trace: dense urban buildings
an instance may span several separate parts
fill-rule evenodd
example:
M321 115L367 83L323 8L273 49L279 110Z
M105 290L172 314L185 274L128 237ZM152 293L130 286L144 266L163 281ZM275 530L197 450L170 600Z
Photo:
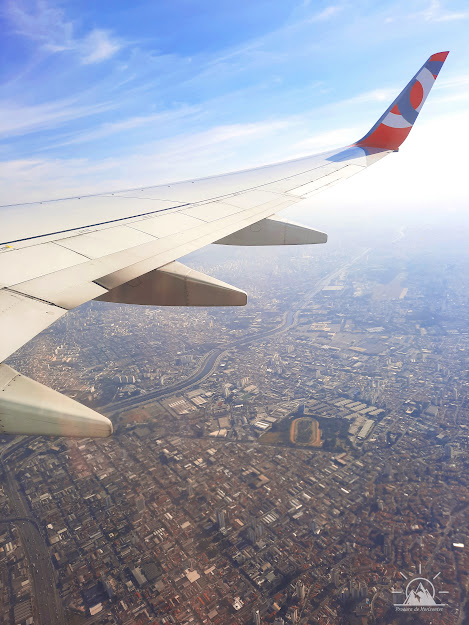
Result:
M440 227L371 229L366 236L349 236L346 228L335 244L313 248L256 250L218 249L192 255L191 265L246 289L251 297L246 309L158 309L90 303L71 313L10 359L18 370L99 410L114 420L116 433L107 440L4 438L0 451L5 478L0 491L0 623L136 624L260 624L425 623L462 625L469 612L468 505L469 349L467 248L463 236L452 233L452 250L442 245L444 230ZM405 602L407 582L415 577L433 580L436 609L409 615L395 606Z

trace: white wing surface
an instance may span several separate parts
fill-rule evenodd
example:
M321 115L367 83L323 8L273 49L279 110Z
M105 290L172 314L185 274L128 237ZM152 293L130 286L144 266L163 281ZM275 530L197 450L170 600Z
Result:
M323 233L278 218L278 212L361 171L398 148L409 132L431 86L428 73L435 79L448 53L438 53L430 58L368 134L356 144L318 155L245 171L185 182L87 196L0 207L0 362L72 308L93 299L124 303L155 305L244 305L247 296L243 291L183 266L176 259L208 244L265 245L323 243L328 239ZM0 432L100 436L112 433L111 421L71 400L60 395L0 364ZM398 125L393 118L401 116Z

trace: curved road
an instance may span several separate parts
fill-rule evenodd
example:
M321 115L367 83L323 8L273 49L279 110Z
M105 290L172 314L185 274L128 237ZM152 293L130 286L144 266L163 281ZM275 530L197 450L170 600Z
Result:
M32 518L27 504L20 492L19 484L5 461L7 455L23 444L23 437L0 451L0 460L5 476L5 485L13 511L14 517L6 518L2 522L13 522L17 525L23 548L30 568L36 614L40 625L65 625L65 620L62 603L56 585L56 574L50 558L49 550L36 522ZM306 295L301 306L294 312L290 311L285 314L280 325L267 331L245 336L225 346L209 352L192 375L169 387L157 390L142 396L110 404L104 407L108 413L130 408L167 396L194 386L213 372L224 355L232 349L244 345L286 332L291 327L297 325L300 312L306 307L312 297L320 291L345 269L349 267L369 251L368 249L363 252L318 282L315 288Z
M300 312L306 307L312 297L318 293L343 271L349 267L371 250L367 249L319 281L313 290L307 294L299 308L295 312L289 311L284 314L282 322L279 326L262 332L245 336L230 343L225 346L212 350L206 354L196 371L188 377L170 386L146 393L145 395L137 396L101 407L101 411L111 414L121 410L130 409L187 389L198 384L215 370L223 356L232 349L243 345L259 341L274 335L284 333L291 327L297 325Z
M105 407L106 412L115 411L133 407L157 399L167 396L186 389L199 383L204 378L211 374L216 367L223 356L230 350L241 345L259 340L284 331L290 327L293 323L294 314L288 311L285 315L281 325L270 330L259 334L246 336L223 347L211 351L206 355L196 371L188 377L170 386L156 390L141 396L134 397L111 404Z

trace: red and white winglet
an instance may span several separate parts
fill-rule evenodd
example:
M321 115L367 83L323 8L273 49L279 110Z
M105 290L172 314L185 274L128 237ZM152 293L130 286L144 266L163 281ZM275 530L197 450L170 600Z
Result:
M392 150L397 150L408 136L431 89L449 53L446 51L437 53L431 56L367 134L354 145L362 147L377 148Z

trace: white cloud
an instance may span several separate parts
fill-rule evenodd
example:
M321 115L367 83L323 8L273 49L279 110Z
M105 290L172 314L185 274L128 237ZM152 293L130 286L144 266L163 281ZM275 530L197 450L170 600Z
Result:
M306 22L310 23L326 21L330 19L336 15L341 11L343 7L339 5L330 5L318 13L314 15L307 18Z
M359 138L372 124L404 85L393 88L376 89L306 111L303 115L259 123L227 124L150 143L142 146L129 148L123 143L120 149L109 141L109 157L100 162L95 159L92 145L88 158L19 160L3 163L1 177L10 202L137 186L204 175L292 158L301 154L317 152L342 145ZM66 20L62 11L52 7L42 0L37 0L35 5L25 4L25 0L17 0L9 7L14 14L17 32L37 41L44 48L57 51L72 50L78 53L82 63L97 63L116 54L120 45L109 32L97 29L77 37L77 24ZM54 128L66 121L111 108L111 103L84 106L70 99L36 106L17 106L11 102L0 103L0 131L7 136L45 128ZM126 119L111 119L97 126L93 123L78 131L67 129L68 136L53 139L58 142L53 146L75 144L96 140L100 148L107 143L99 140L118 133L166 122L173 115L186 115L185 110L156 113L140 115L136 108L127 107L121 110L132 111ZM260 48L265 45L264 53L270 55L269 46L277 56L284 53L282 45L273 46L280 31L250 42L217 58L214 62L229 61L238 55L243 56L239 66L248 65ZM448 98L461 98L468 76L448 79L448 91L440 94ZM329 20L341 10L340 6L332 5L307 19L319 22ZM447 16L438 3L432 3L434 14L428 13L428 21ZM282 29L291 35L298 26L296 22ZM448 160L450 153L441 141L443 158ZM217 110L207 101L200 105L202 109ZM198 128L207 123L208 116L192 125ZM406 162L399 156L388 161ZM409 162L409 170L419 166ZM332 130L332 123L337 123L338 129ZM370 180L374 174L362 174ZM222 97L231 99L232 92ZM36 7L35 12L24 7ZM245 100L250 100L247 88ZM122 99L116 98L116 103L122 104ZM354 126L347 126L348 119ZM211 67L204 59L205 67Z
M79 46L82 56L82 62L85 64L97 63L105 60L111 57L120 49L121 45L115 40L113 40L109 32L95 28L85 39L83 39Z
M337 105L343 105L381 102L389 104L399 94L398 88L381 88L364 92L355 96L340 101L334 104Z
M308 40L308 49L314 48L319 50L319 44L315 41L311 41L311 24L318 23L318 29L325 22L331 19L343 10L343 6L338 4L328 6L319 12L307 15L283 25L279 28L247 41L233 48L224 50L206 63L205 70L198 76L207 75L213 76L217 72L224 75L228 72L232 75L236 72L244 72L249 68L253 69L257 66L267 66L292 58L293 48L285 49L285 37L289 41L297 34L299 40L306 36ZM310 1L306 0L303 5L304 10L309 8ZM303 51L307 49L303 46Z
M108 122L88 131L81 131L76 133L69 138L45 146L47 150L69 145L86 143L105 138L124 132L135 130L142 127L162 126L174 121L179 120L187 116L196 114L200 110L195 107L183 107L175 110L171 110L143 116L135 116L115 122Z
M296 155L301 156L336 148L342 145L346 145L356 140L360 131L355 127L344 127L311 136L293 145L291 149Z
M122 43L112 36L110 32L99 29L94 29L82 36L76 35L76 23L66 19L64 11L43 0L10 0L6 6L5 13L16 33L37 42L42 50L54 53L69 51L76 53L83 64L99 63L114 56L122 47Z
M5 10L6 16L13 26L15 32L25 37L38 41L44 46L51 50L56 51L67 49L67 43L73 38L73 24L65 20L63 13L60 9L50 6L43 0L36 0L36 2L29 2L26 0L10 0L6 5Z
M0 170L0 186L3 190L2 201L4 205L36 200L51 199L73 195L129 188L209 175L266 163L264 151L269 140L283 130L286 134L291 123L288 119L262 123L221 125L202 132L181 135L142 145L137 152L96 161L92 159L27 159L4 161ZM272 155L272 160L279 157Z
M441 4L440 0L431 0L429 5L423 12L424 19L427 21L437 22L458 21L467 19L469 16L469 12L452 12L444 9Z
M434 90L437 91L464 87L469 84L469 74L461 74L457 75L453 75L448 78L442 78L439 76L437 81L434 86Z
M99 161L92 159L29 159L2 163L0 183L5 190L5 203L133 187L213 174L293 158L301 154L317 152L347 144L358 136L356 127L346 127L313 134L308 128L308 118L287 118L262 123L221 125L202 132L180 135L143 145L139 150ZM346 202L347 206L376 210L383 205L428 207L434 210L435 206L462 203L466 196L464 167L466 161L464 147L469 139L462 137L462 130L469 128L469 114L465 112L453 113L434 120L417 124L399 155L385 160L385 165L381 165L321 196L321 205L340 205Z
M35 105L22 105L16 102L0 101L0 137L3 139L21 134L24 134L50 128L55 128L69 121L100 113L109 110L115 106L113 103L99 103L91 105L78 105L75 100L70 99Z
M137 148L123 145L122 150L110 151L111 156L98 162L93 156L81 159L40 159L2 163L4 189L8 196L3 201L14 202L136 186L202 176L284 160L345 145L361 137L397 94L398 88L369 90L347 99L306 111L302 115L288 116L255 123L223 124L198 132L190 132L156 140L149 140ZM0 130L5 134L18 134L27 130L58 126L57 122L103 110L111 103L82 108L70 100L36 107L19 107L0 105ZM187 116L191 123L200 113L197 107L181 107L174 110L139 116L133 116L113 122L108 122L71 135L52 147L101 140L116 133L130 131L153 124L166 124L175 121L174 128L177 133L178 120ZM441 121L435 132L435 145L428 153L439 154L438 141L441 146L442 160L450 163L456 154L458 164L462 158L460 144L461 130L441 136L443 127L453 128L453 119L459 119L459 129L469 127L467 114L453 109L451 115ZM431 99L435 110L444 110L441 102L467 98L465 87L468 80L467 75L462 74L448 77ZM427 119L425 111L409 139L409 147ZM426 153L414 164L409 162L409 171L427 157ZM351 124L344 127L344 109ZM451 187L460 194L462 188L457 183ZM423 135L421 141L428 141L427 135ZM406 143L403 153L409 148ZM447 179L452 179L450 171Z

